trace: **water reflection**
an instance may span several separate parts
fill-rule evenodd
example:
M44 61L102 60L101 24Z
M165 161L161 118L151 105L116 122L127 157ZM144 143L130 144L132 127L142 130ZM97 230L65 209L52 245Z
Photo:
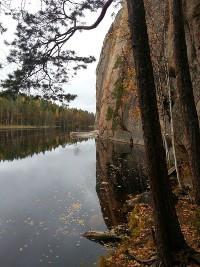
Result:
M144 163L144 151L142 146L132 147L127 145L108 142L97 141L95 146L95 140L90 140L79 142L72 141L68 134L54 130L16 130L14 131L0 131L0 265L4 267L22 267L27 266L31 267L40 266L45 267L50 265L64 267L93 266L99 256L105 253L105 249L97 244L82 238L80 234L91 229L103 231L112 227L126 222L126 217L123 211L122 207L129 194L137 194L146 190L146 183Z
M95 189L96 161L96 157L95 144L94 140L73 144L63 132L57 135L49 132L43 133L33 132L28 135L27 132L13 134L4 132L1 139L6 143L5 145L2 141L1 146L5 149L1 153L3 161L0 162L0 265L4 267L22 267L27 266L31 267L40 266L45 267L50 265L62 267L93 266L99 255L104 254L104 248L85 239L81 239L81 234L89 229L96 229L105 230L106 228L102 217L98 199ZM11 143L16 147L13 152ZM33 157L26 157L31 154ZM45 152L46 149L50 150Z
M52 129L40 129L42 130L34 129L30 130L26 129L17 129L15 130L0 130L0 160L10 160L26 158L28 156L32 156L35 154L43 153L47 151L51 151L56 149L59 145L63 145L65 147L66 144L72 144L77 141L70 139L70 135L63 131Z
M146 191L147 187L144 159L144 146L135 146L131 147L130 145L110 142L111 141L102 141L98 140L96 144L97 148L96 150L97 156L97 169L97 181L96 188L100 203L103 216L106 224L109 229L121 224L126 223L126 219L127 217L123 210L123 206L125 202L128 198L129 194L138 194Z

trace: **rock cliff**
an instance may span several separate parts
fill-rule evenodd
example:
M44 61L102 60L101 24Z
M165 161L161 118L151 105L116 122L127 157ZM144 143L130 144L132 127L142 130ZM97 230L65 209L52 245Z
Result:
M123 141L128 141L132 138L134 143L139 144L143 144L143 136L135 82L135 74L133 60L131 56L131 45L129 36L127 17L127 11L125 5L117 16L105 38L97 70L97 89L96 93L97 97L96 127L99 131L100 137ZM157 88L157 94L160 117L163 134L170 137L169 117L169 108L167 88L166 67L166 58L168 63L172 92L173 111L174 119L176 144L180 152L179 155L181 158L182 151L185 155L185 141L179 102L176 91L174 71L173 46L172 25L168 15L168 1L145 0L149 36L152 54L152 58L154 69ZM184 7L185 25L188 49L188 53L196 103L199 116L200 114L200 0L192 0L188 1L184 0Z
M135 75L133 65L133 59L131 56L131 45L129 41L129 34L127 24L127 13L124 7L119 13L105 38L97 70L97 100L96 125L101 137L128 141L132 136L135 143L142 143L142 132L140 116L136 91L136 87L132 78Z

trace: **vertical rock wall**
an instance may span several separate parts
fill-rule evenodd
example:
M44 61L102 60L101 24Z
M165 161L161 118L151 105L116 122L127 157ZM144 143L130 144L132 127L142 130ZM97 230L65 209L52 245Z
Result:
M97 87L96 92L97 98L96 127L99 131L100 137L115 139L122 141L130 141L131 137L134 143L139 144L143 144L143 137L135 81L135 73L131 49L130 36L128 30L127 11L124 6L117 16L108 33L105 38L97 70ZM157 87L158 101L162 130L166 134L170 137L169 116L169 108L167 96L167 88L164 71L165 67L165 63L163 51L166 51L166 55L169 65L172 90L173 109L175 124L175 131L177 144L179 148L184 150L185 143L183 127L174 74L173 44L172 25L168 15L168 5L166 0L161 1L155 0L146 0L145 3L150 43ZM196 103L198 112L200 115L200 0L192 0L188 1L184 0L185 24L188 49L188 53Z
M101 137L115 139L123 141L129 141L132 137L135 143L143 143L141 123L135 84L133 78L135 75L131 50L131 44L129 41L129 34L127 24L127 12L124 7L119 13L116 18L105 38L97 70L97 92L96 90L97 100L96 125Z

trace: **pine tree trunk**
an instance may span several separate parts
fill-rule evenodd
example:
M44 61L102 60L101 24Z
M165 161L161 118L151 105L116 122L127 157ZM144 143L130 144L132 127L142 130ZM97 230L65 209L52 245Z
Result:
M195 104L193 92L193 88L191 78L187 53L186 37L185 36L184 23L182 7L182 0L170 0L170 10L172 18L174 35L174 48L175 66L176 72L177 88L182 109L183 117L184 124L187 143L187 148L190 164L192 174L192 178L194 197L196 203L200 204L200 137L199 124L198 117Z
M158 253L165 266L173 266L172 261L172 254L181 250L185 247L185 241L180 228L174 204L171 190L167 175L166 157L163 145L156 98L156 92L151 59L145 15L145 10L143 0L127 0L129 25L132 39L133 54L136 70L138 95L141 112L142 123L143 127L145 147L146 151L148 171L152 195L156 236Z

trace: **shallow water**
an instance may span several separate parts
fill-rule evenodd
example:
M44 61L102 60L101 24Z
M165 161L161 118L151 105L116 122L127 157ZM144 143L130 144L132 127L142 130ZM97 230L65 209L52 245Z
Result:
M106 253L106 248L80 237L82 233L91 229L100 230L105 230L119 224L124 223L125 216L121 211L122 206L129 194L145 191L145 181L141 159L144 150L136 148L137 156L133 157L133 148L121 147L108 143L97 142L97 147L94 140L90 140L74 143L67 134L57 132L39 131L2 131L0 135L0 258L0 266L7 267L57 266L62 267L94 266L100 256ZM138 177L138 169L141 172Z

